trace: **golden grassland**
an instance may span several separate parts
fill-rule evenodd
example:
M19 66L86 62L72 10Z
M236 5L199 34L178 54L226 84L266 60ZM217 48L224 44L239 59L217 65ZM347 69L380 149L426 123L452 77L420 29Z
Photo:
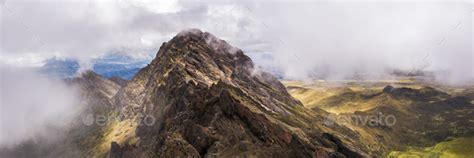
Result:
M394 151L389 153L388 157L407 158L432 158L430 157L439 158L474 158L474 138L457 138L452 140L439 143L431 147L421 148L412 148L408 150L404 151Z
M290 94L295 98L301 101L305 107L310 108L318 107L328 112L337 114L344 113L352 113L358 111L364 111L372 109L377 104L383 104L384 100L383 98L376 100L364 100L362 96L366 96L380 92L388 85L396 87L403 87L417 89L428 86L434 87L452 95L457 95L466 91L466 90L470 90L474 91L474 87L454 87L437 85L428 83L420 82L412 78L396 78L398 79L374 80L348 80L326 81L322 80L306 81L284 80L281 81L285 86ZM395 104L403 104L403 101L391 100Z
M313 108L317 107L334 114L347 113L352 113L356 111L364 111L372 109L378 104L382 104L380 100L364 100L362 95L368 95L383 91L382 90L386 85L401 86L417 89L421 88L422 86L409 79L402 79L400 80L391 80L369 81L357 81L353 80L333 81L326 81L318 80L313 82L293 81L281 81L286 86L289 93L295 98L299 100L308 108ZM346 96L341 97L343 93Z
M126 145L124 144L131 145L136 144L138 139L135 134L135 130L137 126L136 122L130 119L126 119L120 122L118 119L111 119L107 124L104 131L100 137L96 137L92 140L84 140L90 142L96 142L96 145L86 154L91 157L106 157L108 152L111 147L111 142L115 142L121 145ZM110 117L114 117L114 114L110 114Z
M394 99L383 94L369 99L366 97L375 94L380 94L387 85L395 87L405 87L415 89L419 89L428 86L438 89L451 95L456 96L462 93L467 94L474 94L468 91L474 91L474 87L452 87L420 82L410 78L402 78L391 80L363 81L348 80L336 81L325 81L321 80L313 81L291 81L287 80L281 81L285 86L290 94L295 98L301 101L306 108L318 108L337 115L354 113L358 111L367 111L379 106L387 104L396 107L403 112L403 105L410 105L410 100L402 100ZM454 138L450 141L440 142L434 146L430 147L410 147L404 151L394 151L386 153L385 157L418 158L435 158L439 157L446 158L474 158L474 138ZM377 140L374 136L375 132L370 129L352 125L347 122L344 126L358 132L362 138L367 141L367 144L377 144Z

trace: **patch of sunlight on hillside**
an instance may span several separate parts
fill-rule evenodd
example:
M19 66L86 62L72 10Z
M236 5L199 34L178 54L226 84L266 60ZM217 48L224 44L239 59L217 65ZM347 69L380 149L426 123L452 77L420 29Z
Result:
M458 138L448 141L439 143L432 147L422 148L413 148L406 151L393 151L389 153L388 157L399 158L429 158L433 157L438 158L474 158L474 137L470 138Z
M94 157L105 157L108 151L110 150L112 142L116 142L120 145L124 145L126 144L131 145L136 144L138 139L135 135L135 130L137 126L136 122L133 121L129 119L127 119L122 121L114 120L109 123L107 128L98 142L98 143L93 150L88 153L89 156Z
M350 80L328 81L321 80L309 81L286 80L281 81L285 86L290 94L296 99L300 100L306 108L319 108L331 113L337 114L344 113L352 113L356 111L365 111L370 110L379 105L400 105L399 101L381 96L369 99L363 99L367 97L381 92L388 84L397 87L403 87L417 89L424 87L424 84L417 82L411 78L397 78L399 79L375 80Z
M335 95L335 93L330 91L330 90L321 89L305 88L298 87L294 87L292 88L288 88L288 92L295 98L301 101L305 107L309 108L313 108L314 107L322 100L328 97Z

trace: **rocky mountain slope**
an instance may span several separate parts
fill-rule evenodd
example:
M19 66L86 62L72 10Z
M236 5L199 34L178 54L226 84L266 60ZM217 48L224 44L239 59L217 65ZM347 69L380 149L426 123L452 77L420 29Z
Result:
M86 109L70 127L64 131L65 138L52 143L47 144L42 141L32 141L10 149L0 149L0 156L5 157L170 157L366 157L368 149L361 145L355 133L349 129L338 125L327 126L323 123L327 112L307 109L297 100L290 96L283 85L274 77L268 73L257 71L250 58L239 49L232 46L208 33L193 29L179 33L177 36L162 45L154 60L144 68L130 81L125 83L120 80L109 80L91 71L85 72L79 77L65 80L68 84L79 89L82 93L82 98Z
M156 57L148 66L144 68L123 88L114 96L115 106L130 119L139 121L136 131L137 143L133 144L128 142L112 143L111 157L127 157L131 156L146 157L234 157L238 156L277 157L362 157L365 153L342 141L337 137L323 131L332 131L322 125L323 118L315 112L305 109L301 103L290 96L283 85L275 78L268 73L256 71L251 59L240 50L206 32L198 30L189 30L180 33L168 42L162 45ZM156 121L152 124L147 124L142 115L151 116Z
M121 87L120 85L113 81L105 78L96 73L92 71L83 72L79 77L70 79L66 79L66 82L71 85L80 89L82 96L82 100L86 102L88 106L101 106L112 107L113 105L111 100L114 95L118 92Z

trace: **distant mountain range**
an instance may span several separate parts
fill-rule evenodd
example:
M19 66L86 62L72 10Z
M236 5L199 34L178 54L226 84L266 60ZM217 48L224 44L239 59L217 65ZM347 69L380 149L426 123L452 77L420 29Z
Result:
M108 78L115 77L119 77L124 79L129 80L142 68L146 66L152 59L137 59L126 55L118 54L108 54L94 60L92 70L97 73L103 76ZM70 78L74 76L80 67L79 61L74 59L66 58L58 58L54 57L47 60L44 66L41 67L39 71L46 74L56 77L63 78Z
M95 59L93 62L92 72L93 71L107 78L117 77L128 80L131 80L134 75L142 68L146 66L149 62L150 63L153 57L140 59L134 58L123 54L111 53ZM62 58L54 57L45 61L45 65L41 66L39 70L41 72L48 75L59 78L70 78L75 77L76 72L79 70L80 66L79 61L75 59L69 58ZM267 62L273 60L271 56L267 53L258 52L260 53L249 53L249 57L254 60L258 63L262 63ZM267 67L260 68L270 73L279 79L283 79L283 74L282 70L276 67Z

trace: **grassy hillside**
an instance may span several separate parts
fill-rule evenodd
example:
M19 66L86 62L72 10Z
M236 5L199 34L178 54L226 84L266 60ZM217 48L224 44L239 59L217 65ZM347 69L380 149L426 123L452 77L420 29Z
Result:
M472 87L452 87L420 82L414 80L406 79L407 80L382 81L319 81L311 82L283 81L290 94L303 103L305 107L315 110L321 109L332 114L337 118L368 118L382 114L386 116L395 116L396 124L392 126L373 126L365 124L361 124L359 120L342 121L338 119L335 123L355 131L372 152L376 155L389 155L395 157L435 157L439 156L450 157L461 157L467 153L474 148L473 140L474 132L474 97L472 97ZM448 142L441 142L453 138L459 138Z
M387 157L408 158L422 158L426 157L455 158L474 158L474 149L473 151L474 143L474 136L469 138L457 138L449 141L441 142L432 147L422 148L412 148L408 150L404 151L392 151Z

